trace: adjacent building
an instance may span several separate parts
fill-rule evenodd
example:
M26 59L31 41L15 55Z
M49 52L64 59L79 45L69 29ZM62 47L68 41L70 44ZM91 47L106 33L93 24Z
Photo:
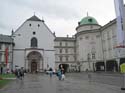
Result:
M13 44L14 46L13 39L10 37L12 36L4 35L1 34L0 37L0 74L2 70L3 71L6 70L6 66L8 68L13 68Z
M96 71L119 71L119 65L123 63L124 63L125 57L125 52L124 48L119 48L122 50L119 50L116 48L117 44L117 30L116 19L113 20L103 26L99 25L99 24L96 19L90 16L88 16L83 18L78 22L78 26L76 28L76 34L72 37L56 37L55 41L56 59L55 57L57 67L59 63L62 64L67 64L68 66L68 70L71 71L89 71L87 70ZM69 50L72 48L64 45L67 41L73 43L74 47L74 48L71 49L75 51L71 53L73 54L71 55L75 57L71 59L75 61L74 62L69 60L64 61L64 59L62 62L62 58L65 59L66 59L65 55L67 54L62 53L62 50L65 51L65 49ZM120 54L122 55L118 56L117 51L121 52ZM63 48L61 43L65 43L62 45L66 46L64 47ZM70 43L67 44L71 45ZM59 51L60 49L60 52L56 52ZM118 61L119 60L121 61Z
M76 45L75 47L76 41L74 37L70 37L66 36L68 37L56 37L54 43L55 41L55 47L54 45L55 51L55 62L56 66L54 67L58 68L60 65L64 65L63 66L66 71L73 71L71 70L76 69Z

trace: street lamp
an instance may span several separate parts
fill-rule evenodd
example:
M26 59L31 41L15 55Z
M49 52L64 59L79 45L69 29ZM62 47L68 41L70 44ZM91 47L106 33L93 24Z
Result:
M90 74L91 69L90 64L90 54L89 52L87 56L88 58L89 71L88 76L89 82L91 82L92 76L91 72Z
M116 62L117 60L118 69L118 73L120 70L119 69L120 59L120 55L121 49L120 48L116 48L117 55Z
M13 68L13 60L14 54L13 56L14 52L14 45L15 45L14 41L14 37L18 36L22 36L19 34L15 34L12 28L11 36L10 36L12 39L12 70Z
M91 50L91 57L92 55L91 59L92 57L93 67L93 71L95 71L95 67L96 57L96 50L94 46L93 46Z
M90 63L90 53L88 53L87 57L88 61L89 71L91 70Z

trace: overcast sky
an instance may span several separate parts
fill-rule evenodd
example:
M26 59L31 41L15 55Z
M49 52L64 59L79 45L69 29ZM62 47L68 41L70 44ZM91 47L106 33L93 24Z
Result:
M34 15L34 11L35 13L35 15L39 17L41 19L43 18L46 24L51 30L51 31L56 33L56 36L66 36L67 34L70 36L74 35L76 32L75 28L78 26L78 21L87 16L87 11L90 17L91 16L95 18L98 22L99 24L103 26L104 25L115 18L114 0L0 0L0 34L6 34L10 35L12 29L16 30L24 21Z

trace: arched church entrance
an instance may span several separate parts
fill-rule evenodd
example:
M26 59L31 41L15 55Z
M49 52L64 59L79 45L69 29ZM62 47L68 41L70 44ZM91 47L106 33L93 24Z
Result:
M28 67L30 72L35 73L35 72L39 72L40 71L40 68L43 68L43 58L42 55L38 52L37 51L33 51L31 52L27 55L27 59L28 59ZM42 65L41 64L42 64ZM41 66L41 67L40 67Z
M37 62L31 62L31 72L37 72Z

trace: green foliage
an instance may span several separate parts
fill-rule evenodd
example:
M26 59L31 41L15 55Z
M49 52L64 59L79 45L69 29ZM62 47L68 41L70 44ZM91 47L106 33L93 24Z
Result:
M0 75L1 78L14 78L15 76L15 74L4 74Z
M12 80L8 80L2 79L4 80L0 80L0 90L2 88Z

